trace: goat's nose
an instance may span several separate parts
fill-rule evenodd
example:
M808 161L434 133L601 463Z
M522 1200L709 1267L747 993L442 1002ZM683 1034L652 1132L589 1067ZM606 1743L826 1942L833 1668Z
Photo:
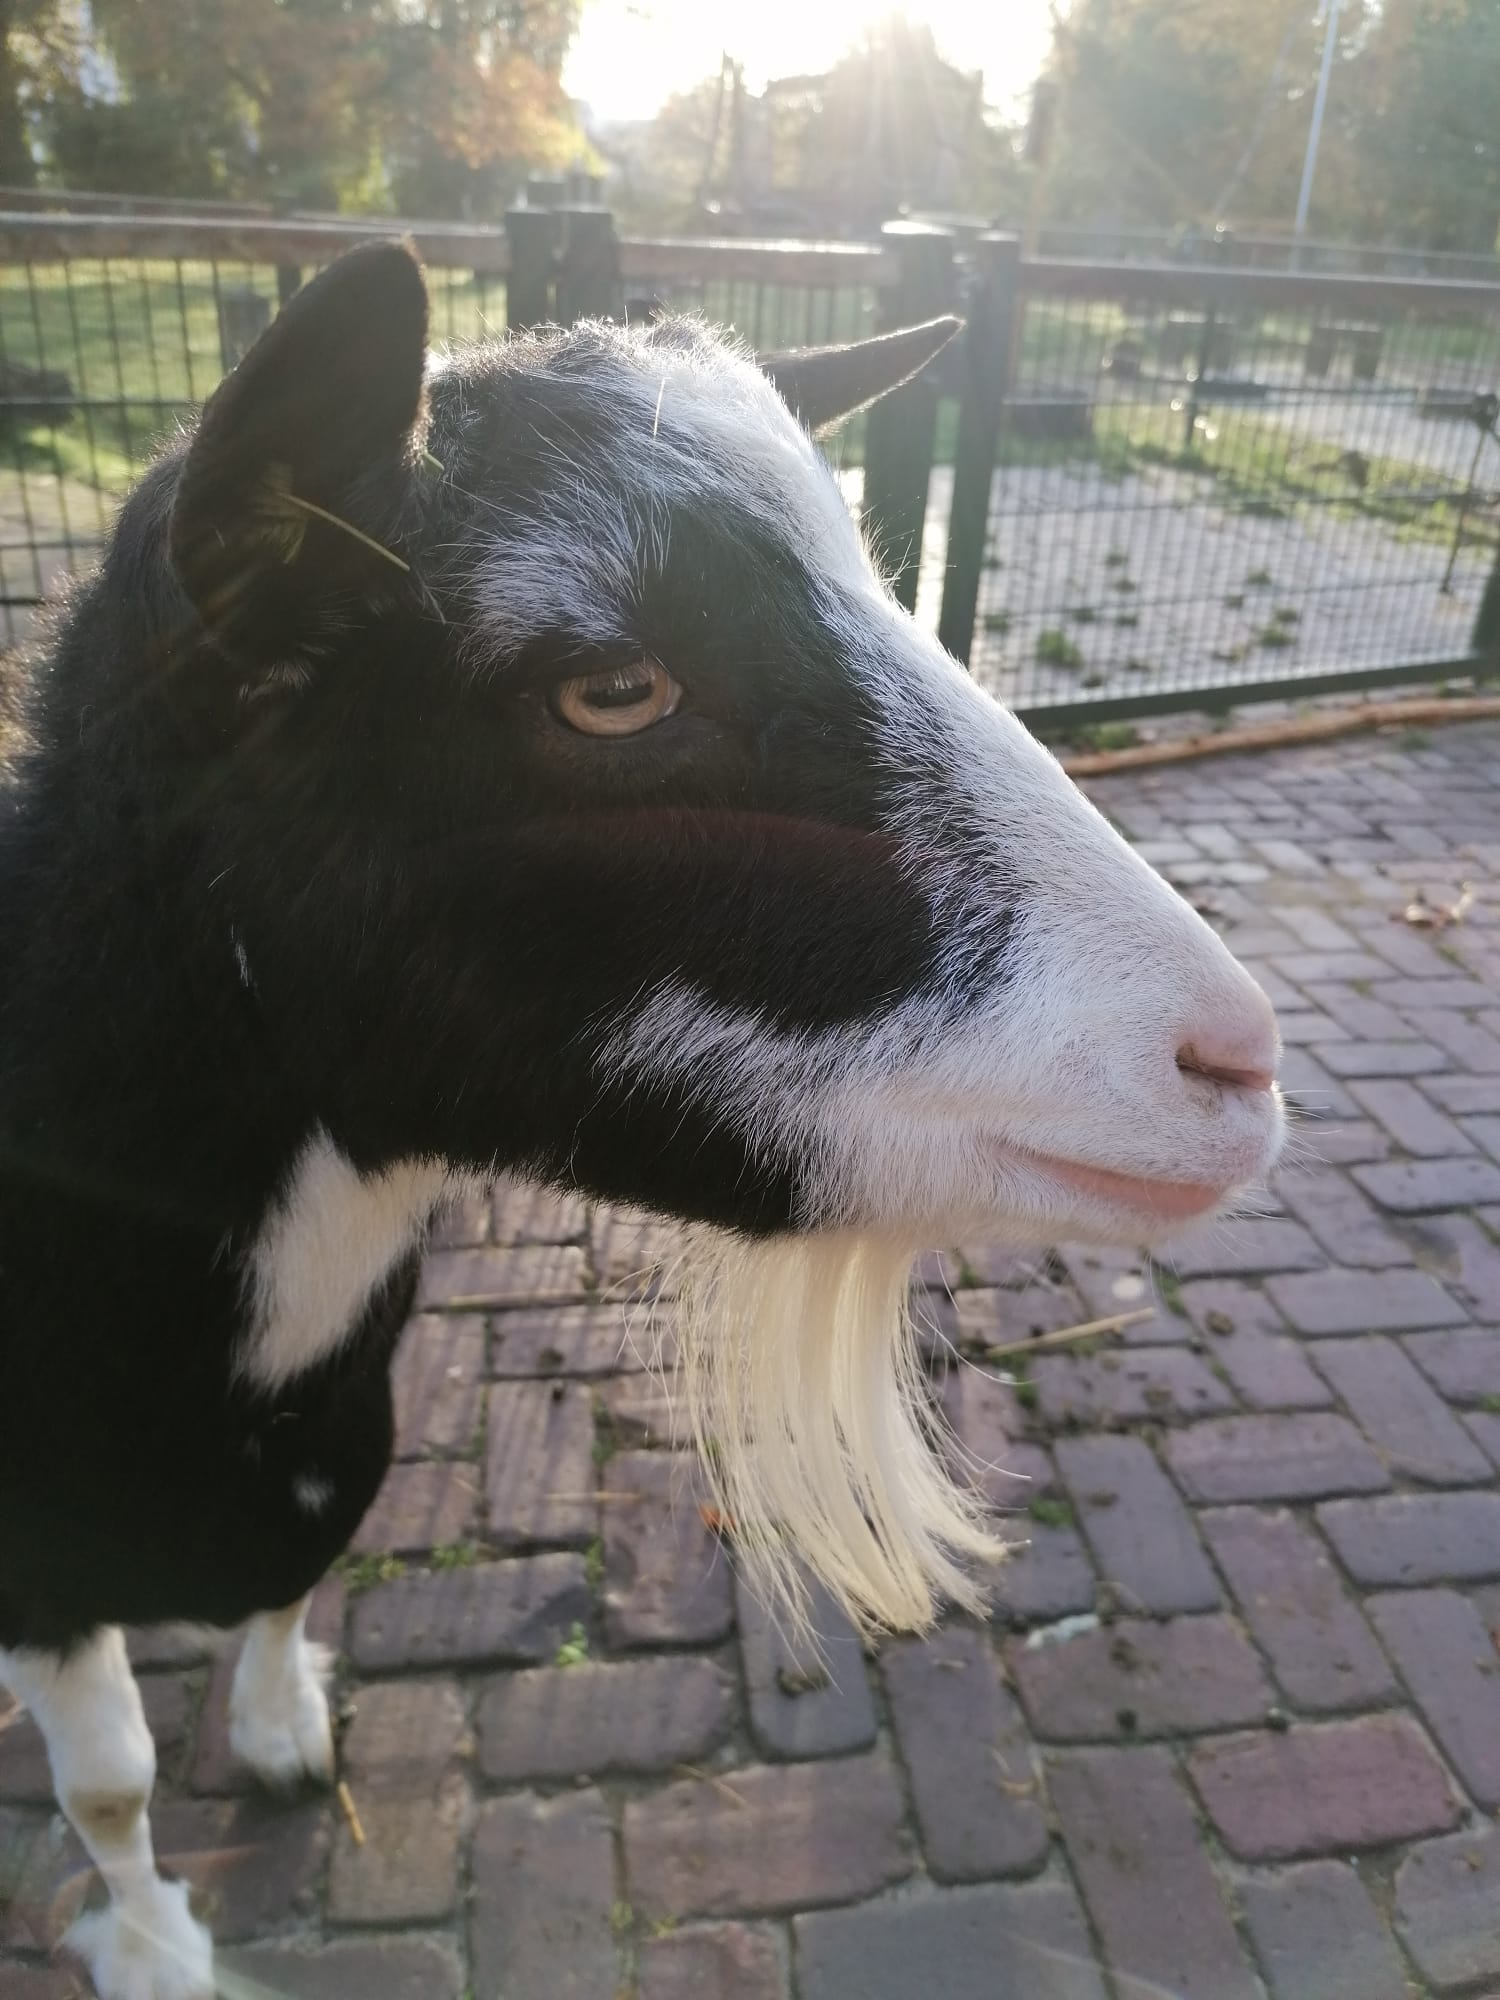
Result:
M1248 1091L1269 1091L1275 1084L1275 1069L1259 1065L1236 1063L1206 1054L1194 1044L1187 1044L1177 1052L1176 1062L1178 1069L1186 1074L1198 1076Z
M1273 1089L1280 1053L1280 1039L1273 1009L1260 988L1247 980L1246 991L1235 996L1238 1002L1214 1023L1205 1023L1185 1034L1175 1054L1179 1071L1248 1092L1265 1092Z

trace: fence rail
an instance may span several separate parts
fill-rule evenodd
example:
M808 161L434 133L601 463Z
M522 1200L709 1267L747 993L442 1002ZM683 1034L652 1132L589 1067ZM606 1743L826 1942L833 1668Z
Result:
M301 280L348 247L401 230L428 265L436 338L457 341L549 320L688 309L734 327L759 350L850 338L956 308L968 326L938 367L843 432L832 448L848 497L868 514L899 593L988 686L1025 713L1072 719L1497 668L1475 620L1491 575L1489 633L1500 621L1500 453L1489 396L1500 390L1500 286L1473 278L1021 254L1014 238L904 222L870 243L617 238L610 213L562 190L511 212L505 228L301 217L0 211L0 641L20 636L32 608L96 553L115 503L163 437L196 407Z

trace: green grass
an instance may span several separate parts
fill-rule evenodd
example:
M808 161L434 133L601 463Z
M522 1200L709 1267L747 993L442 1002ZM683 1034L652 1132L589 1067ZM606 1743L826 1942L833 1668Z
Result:
M567 1668L584 1663L589 1657L589 1642L583 1625L576 1622L572 1625L568 1639L560 1644L554 1656L553 1665L560 1668Z
M1072 1524L1074 1517L1071 1506L1065 1500L1037 1497L1030 1502L1028 1511L1032 1519L1040 1525L1050 1527L1066 1527Z
M1076 669L1082 666L1084 657L1079 647L1066 633L1057 628L1049 627L1042 630L1037 637L1035 651L1038 663L1069 669Z

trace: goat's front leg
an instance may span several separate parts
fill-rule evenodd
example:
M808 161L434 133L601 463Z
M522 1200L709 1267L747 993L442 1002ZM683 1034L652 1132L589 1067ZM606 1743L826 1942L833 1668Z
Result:
M165 1882L156 1871L147 1813L155 1779L155 1751L119 1628L103 1627L66 1655L26 1649L0 1655L0 1677L32 1713L45 1738L57 1799L85 1845L111 1896L109 1908L79 1917L65 1942L87 1962L101 2000L201 2000L214 1992L210 1933L191 1916L185 1884Z
M230 1744L236 1754L271 1788L286 1790L308 1778L330 1784L334 1770L333 1742L325 1686L329 1664L327 1650L306 1640L304 1628L310 1599L305 1597L285 1610L260 1614L251 1621L233 1680L230 1702Z

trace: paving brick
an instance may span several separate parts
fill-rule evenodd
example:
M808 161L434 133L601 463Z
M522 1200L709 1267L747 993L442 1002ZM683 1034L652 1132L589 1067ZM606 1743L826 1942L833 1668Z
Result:
M1278 1071L1280 1083L1288 1099L1295 1107L1300 1123L1332 1119L1347 1120L1356 1116L1358 1108L1342 1084L1336 1081L1310 1050L1303 1046L1286 1049Z
M394 1464L349 1546L354 1554L373 1553L414 1554L467 1542L476 1523L479 1481L476 1468L461 1461Z
M1453 1115L1468 1115L1500 1112L1500 1076L1452 1074L1424 1079L1420 1089Z
M589 1618L591 1603L582 1556L548 1553L527 1559L408 1576L374 1587L353 1600L348 1651L355 1666L367 1673L408 1667L528 1664L550 1659L575 1623Z
M1418 1263L1441 1280L1454 1297L1480 1319L1494 1319L1500 1311L1500 1244L1475 1214L1452 1212L1408 1221L1402 1225Z
M1495 1921L1500 1905L1500 1833L1491 1827L1430 1842L1407 1856L1397 1872L1395 1911L1398 1930L1426 1980L1443 1992L1481 1980L1500 1978L1500 1924Z
M668 1297L672 1289L670 1274L681 1253L684 1235L680 1228L654 1217L617 1209L600 1209L595 1215L591 1230L592 1255L598 1288L607 1299L616 1300Z
M645 1939L640 1946L637 2000L785 2000L787 1990L781 1955L772 1935L767 1930L734 1923L690 1927L665 1936Z
M428 1241L430 1248L439 1250L482 1246L490 1241L491 1202L487 1196L476 1195L466 1198L457 1199L440 1208L431 1226Z
M444 1921L458 1906L460 1850L469 1805L467 1787L456 1773L442 1780L427 1796L355 1794L363 1839L357 1844L349 1827L341 1824L335 1833L326 1911L333 1922L354 1925L386 1925Z
M486 1338L485 1322L479 1315L416 1315L403 1334L392 1372L396 1425L396 1457L410 1459L430 1452L467 1453L475 1445L481 1421Z
M1431 1486L1488 1481L1493 1471L1485 1455L1416 1368L1403 1349L1385 1336L1352 1340L1331 1340L1318 1344L1315 1360L1377 1452L1393 1473Z
M89 2000L94 1990L81 1968L32 1964L0 1960L0 2000Z
M754 1915L847 1901L870 1895L907 1875L914 1864L902 1828L902 1801L894 1772L884 1756L874 1754L811 1764L738 1769L723 1779L687 1779L625 1804L624 1845L630 1901L647 1918Z
M559 1244L582 1239L588 1230L588 1207L578 1195L563 1194L521 1181L506 1179L497 1186L493 1195L490 1235L496 1245Z
M1410 1032L1403 1017L1382 999L1356 992L1354 988L1342 982L1319 983L1315 982L1302 989L1308 1001L1330 1014L1351 1037L1372 1041L1399 1041Z
M1465 1416L1463 1420L1465 1427L1479 1445L1496 1469L1500 1471L1500 1412L1486 1411Z
M611 1918L616 1898L612 1830L606 1801L592 1789L543 1800L526 1793L494 1801L482 1808L473 1834L469 1930L475 1995L558 2000L616 2000L621 1978Z
M1082 1540L1071 1526L1044 1524L1033 1519L1006 1527L1005 1534L1012 1548L991 1577L986 1594L996 1620L1003 1625L1024 1626L1094 1609L1097 1591L1094 1570Z
M1408 1017L1414 1030L1444 1050L1454 1065L1482 1074L1500 1074L1500 1038L1481 1022L1447 1009L1409 1011Z
M1492 1159L1500 1161L1500 1117L1489 1116L1485 1117L1475 1116L1463 1120L1463 1130L1470 1139L1476 1142Z
M1208 1364L1223 1370L1242 1399L1253 1408L1265 1410L1329 1407L1333 1394L1307 1361L1302 1343L1286 1335L1284 1321L1264 1292L1233 1280L1208 1280L1183 1287L1181 1300L1193 1323L1206 1336Z
M905 1899L799 1917L795 1923L800 2000L910 2000L928 1992L947 2000L996 2000L999 1995L1024 1995L1026 2000L1104 2000L1105 1989L1078 1900L1069 1883L1050 1882L951 1889L917 1899Z
M637 1373L602 1382L595 1393L598 1411L616 1448L683 1449L691 1443L685 1398L676 1381L659 1379L656 1375Z
M1001 1678L994 1652L985 1634L953 1625L925 1641L895 1640L882 1648L881 1665L929 1871L939 1881L967 1881L1035 1872L1046 1860L1050 1839L1023 1717Z
M1086 1319L1153 1308L1155 1317L1125 1331L1124 1344L1160 1345L1187 1341L1191 1329L1169 1309L1158 1290L1152 1265L1143 1253L1114 1246L1064 1244L1058 1253L1084 1303Z
M994 1287L958 1290L952 1297L952 1313L955 1341L966 1352L982 1351L993 1344L1038 1339L1049 1333L1080 1324L1089 1314L1071 1287L1033 1286L1018 1291Z
M206 1628L166 1625L149 1627L125 1627L129 1660L135 1672L195 1666L214 1657L219 1649L219 1636Z
M1275 2000L1410 2000L1402 1958L1353 1866L1328 1860L1300 1864L1242 1880L1239 1892L1251 1938Z
M489 1368L499 1378L549 1377L559 1375L604 1376L641 1370L649 1359L652 1337L648 1328L636 1327L624 1308L617 1306L569 1306L518 1310L493 1316Z
M1350 1040L1319 1045L1315 1052L1318 1060L1340 1080L1377 1077L1411 1077L1447 1069L1451 1059L1445 1050L1428 1041L1404 1040L1385 1042Z
M1366 1600L1370 1615L1431 1730L1473 1799L1487 1811L1500 1807L1500 1655L1476 1607L1456 1591L1439 1589L1379 1594Z
M323 1804L293 1807L253 1795L242 1800L172 1800L154 1804L151 1817L157 1857L164 1872L187 1879L218 1942L235 1944L313 1914L328 1846L330 1809Z
M1311 1172L1288 1172L1277 1177L1277 1189L1286 1206L1313 1235L1328 1255L1347 1267L1381 1269L1410 1264L1410 1250L1382 1212L1363 1195L1342 1172L1332 1168Z
M604 1506L604 1607L606 1631L612 1646L670 1643L709 1643L724 1636L730 1624L729 1566L725 1554L703 1520L694 1469L681 1455L623 1451L609 1461L605 1471L612 1500Z
M1311 1336L1392 1331L1409 1331L1464 1323L1468 1315L1431 1276L1422 1271L1348 1272L1340 1270L1269 1279L1265 1289L1298 1332Z
M1370 1119L1348 1119L1333 1123L1327 1122L1307 1128L1301 1135L1309 1161L1328 1166L1345 1166L1375 1162L1390 1157L1393 1143L1389 1133Z
M1380 1459L1346 1417L1317 1411L1215 1419L1169 1435L1164 1446L1169 1466L1186 1495L1196 1502L1221 1503L1242 1501L1310 1499L1341 1493L1375 1492L1391 1484Z
M1233 1395L1199 1356L1181 1347L1117 1349L1086 1357L1057 1354L1039 1356L1030 1364L1030 1378L1036 1385L1042 1414L1051 1422L1084 1425L1110 1425L1142 1419L1211 1414L1235 1407Z
M1442 1157L1462 1153L1468 1149L1459 1126L1435 1107L1425 1090L1409 1082L1393 1079L1373 1079L1350 1083L1350 1095L1385 1128L1405 1152L1420 1157Z
M785 1758L824 1757L870 1746L876 1738L876 1720L860 1637L826 1590L815 1584L809 1586L809 1633L802 1638L789 1631L784 1616L774 1615L739 1575L735 1580L735 1600L752 1734L764 1755Z
M1066 1742L1186 1734L1259 1722L1273 1705L1274 1695L1253 1649L1233 1620L1221 1614L1159 1621L1122 1620L1038 1648L1017 1641L1008 1648L1008 1667L1036 1734L1043 1739Z
M479 1766L485 1777L502 1783L637 1771L658 1771L707 1758L729 1731L734 1690L722 1666L704 1658L680 1656L620 1663L585 1662L508 1674L490 1685L478 1708Z
M1198 1243L1172 1253L1171 1265L1182 1280L1220 1276L1321 1270L1327 1263L1327 1254L1303 1224L1281 1217L1238 1219Z
M426 1797L449 1772L468 1747L463 1691L455 1680L441 1679L367 1683L354 1690L351 1717L340 1743L340 1771L363 1797Z
M577 1247L527 1245L522 1247L433 1251L425 1259L417 1300L418 1308L474 1311L577 1300L586 1296L588 1277L584 1251Z
M1428 1211L1470 1208L1477 1204L1500 1200L1500 1164L1470 1156L1410 1162L1390 1162L1352 1169L1355 1177L1380 1204L1395 1213L1417 1214Z
M1135 1438L1097 1436L1059 1441L1056 1450L1057 1463L1104 1579L1116 1589L1127 1610L1157 1614L1217 1609L1220 1599L1218 1585L1185 1508L1148 1448Z
M1469 1327L1410 1336L1403 1343L1412 1360L1446 1397L1455 1402L1477 1402L1486 1397L1500 1396L1500 1331L1495 1328Z
M1204 1511L1198 1522L1233 1591L1240 1610L1269 1659L1280 1686L1296 1707L1313 1712L1333 1711L1385 1701L1396 1691L1390 1668L1355 1602L1348 1596L1321 1542L1296 1516L1283 1509L1227 1508Z
M458 2000L465 1984L459 1955L448 1939L428 1937L383 1937L366 1940L347 1939L321 1944L302 1942L241 1947L218 1955L218 1967L233 1974L248 1993L273 1994L280 2000Z
M1166 1749L1143 1747L1053 1753L1047 1761L1050 1794L1065 1837L1072 1866L1105 1949L1107 1961L1122 1991L1171 1994L1174 2000L1259 2000L1258 1988L1238 1940L1199 1834L1194 1810Z
M1500 1493L1473 1491L1423 1495L1392 1495L1376 1499L1334 1501L1317 1509L1317 1519L1351 1576L1363 1585L1415 1585L1447 1581L1479 1581L1500 1576Z
M1385 1713L1344 1721L1297 1725L1282 1733L1265 1731L1216 1739L1196 1746L1187 1759L1191 1776L1228 1849L1242 1860L1265 1861L1362 1849L1443 1832L1452 1826L1460 1813L1446 1774L1422 1731L1405 1713Z
M539 1543L585 1544L597 1534L598 1511L595 1498L593 1406L586 1385L561 1379L553 1382L506 1382L494 1384L490 1393L484 1487L490 1538L503 1547L522 1547Z
M1280 955L1273 962L1276 970L1299 987L1324 982L1373 983L1389 978L1391 969L1379 959L1356 949L1330 952L1312 951Z

